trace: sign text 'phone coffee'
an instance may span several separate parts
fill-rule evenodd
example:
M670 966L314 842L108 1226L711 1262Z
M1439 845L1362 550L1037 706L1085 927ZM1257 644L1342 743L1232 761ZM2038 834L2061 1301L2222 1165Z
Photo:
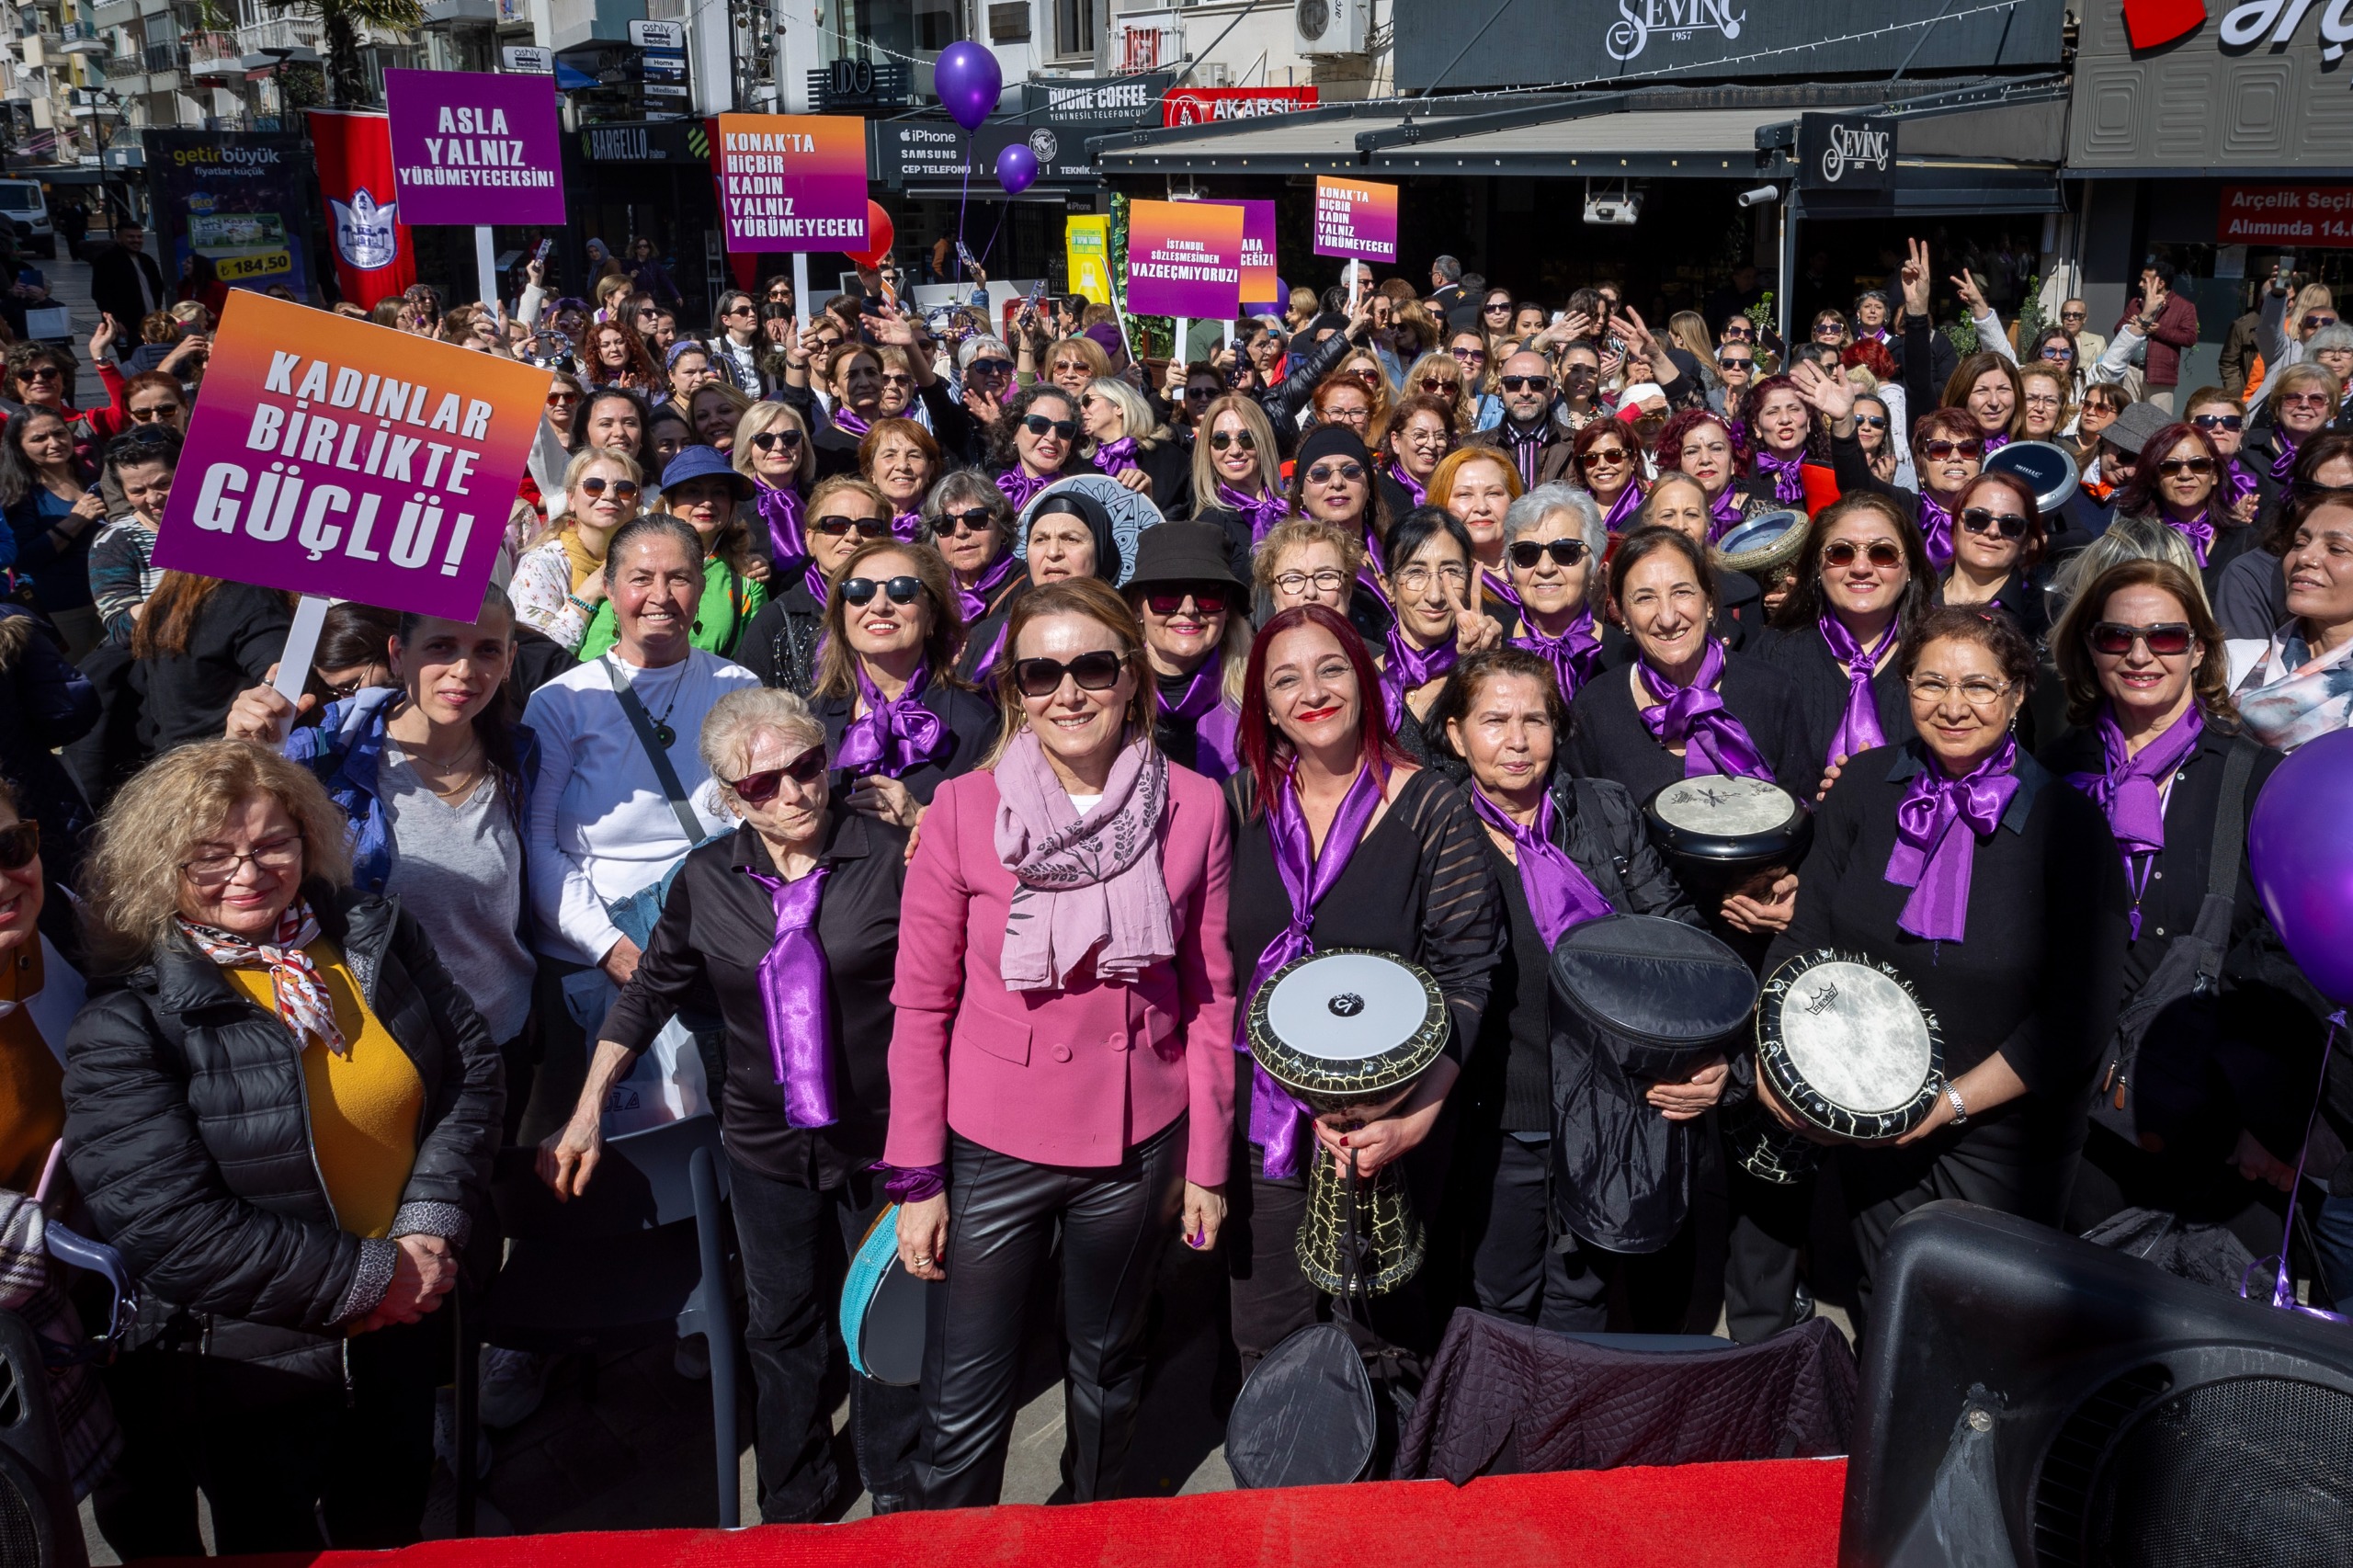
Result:
M154 566L470 621L477 614L537 429L551 378L544 370L240 290L225 304L171 496L152 551Z
M401 221L411 225L563 224L566 220L561 171L562 138L552 75L393 69L385 73L388 124Z
M718 139L713 156L728 252L865 252L869 234L865 120L858 116L722 114L717 118Z

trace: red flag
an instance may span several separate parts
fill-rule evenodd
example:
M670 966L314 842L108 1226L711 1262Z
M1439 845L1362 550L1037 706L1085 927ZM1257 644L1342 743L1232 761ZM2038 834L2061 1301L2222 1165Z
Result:
M313 108L308 110L321 187L328 206L329 227L341 298L367 309L387 296L399 295L417 279L410 231L396 220L396 199L388 119L384 114Z

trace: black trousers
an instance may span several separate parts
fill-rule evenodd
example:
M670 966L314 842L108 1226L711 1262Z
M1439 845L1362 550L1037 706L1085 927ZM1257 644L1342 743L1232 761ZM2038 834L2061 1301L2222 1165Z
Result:
M1039 1165L952 1136L949 1162L949 1227L943 1284L934 1288L921 1389L925 1419L915 1468L916 1501L928 1509L996 1504L1016 1408L1017 1383L1030 1286L1061 1230L1062 1296L1066 1339L1064 1483L1074 1502L1116 1496L1144 1388L1146 1312L1161 1256L1182 1206L1188 1118L1182 1116L1108 1169Z
M1472 1300L1481 1311L1555 1332L1682 1333L1693 1288L1698 1248L1689 1219L1671 1244L1654 1254L1613 1253L1571 1233L1556 1233L1552 1222L1550 1140L1527 1141L1504 1134L1473 1146L1459 1144L1460 1159L1487 1170L1485 1207L1464 1210Z
M451 1372L450 1313L443 1309L419 1322L354 1336L346 1345L349 1383L305 1378L254 1363L164 1348L132 1351L106 1369L106 1388L126 1443L121 1459L91 1494L98 1528L119 1558L202 1556L196 1501L200 1489L210 1506L216 1546L223 1555L396 1547L418 1541L431 1469L435 1392Z
M821 1517L840 1485L831 1445L833 1392L847 1369L833 1321L848 1259L887 1200L863 1172L853 1187L819 1189L776 1179L731 1159L733 1221L737 1232L748 1307L744 1341L756 1382L756 1450L762 1523L804 1523ZM912 1467L922 1407L917 1390L883 1385L850 1375L851 1429L862 1484L883 1512L905 1505L912 1483Z
M1813 1177L1787 1186L1758 1180L1727 1158L1725 1167L1730 1219L1724 1283L1726 1325L1732 1340L1743 1344L1756 1343L1791 1327L1795 1320L1795 1294L1801 1274L1801 1255L1808 1241L1818 1183Z

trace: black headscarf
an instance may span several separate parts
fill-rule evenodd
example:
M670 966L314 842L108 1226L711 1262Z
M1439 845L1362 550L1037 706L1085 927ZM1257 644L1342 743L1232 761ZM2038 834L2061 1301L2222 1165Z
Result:
M1025 551L1027 530L1046 516L1064 513L1078 517L1089 530L1095 544L1095 575L1108 584L1117 586L1124 562L1107 511L1098 500L1075 489L1063 489L1042 497L1025 528Z

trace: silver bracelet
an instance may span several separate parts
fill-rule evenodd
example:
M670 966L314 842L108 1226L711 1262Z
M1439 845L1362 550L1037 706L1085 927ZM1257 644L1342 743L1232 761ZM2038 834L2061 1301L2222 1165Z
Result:
M1965 1124L1969 1119L1969 1113L1963 1097L1956 1085L1949 1081L1944 1084L1944 1092L1953 1108L1953 1125Z

